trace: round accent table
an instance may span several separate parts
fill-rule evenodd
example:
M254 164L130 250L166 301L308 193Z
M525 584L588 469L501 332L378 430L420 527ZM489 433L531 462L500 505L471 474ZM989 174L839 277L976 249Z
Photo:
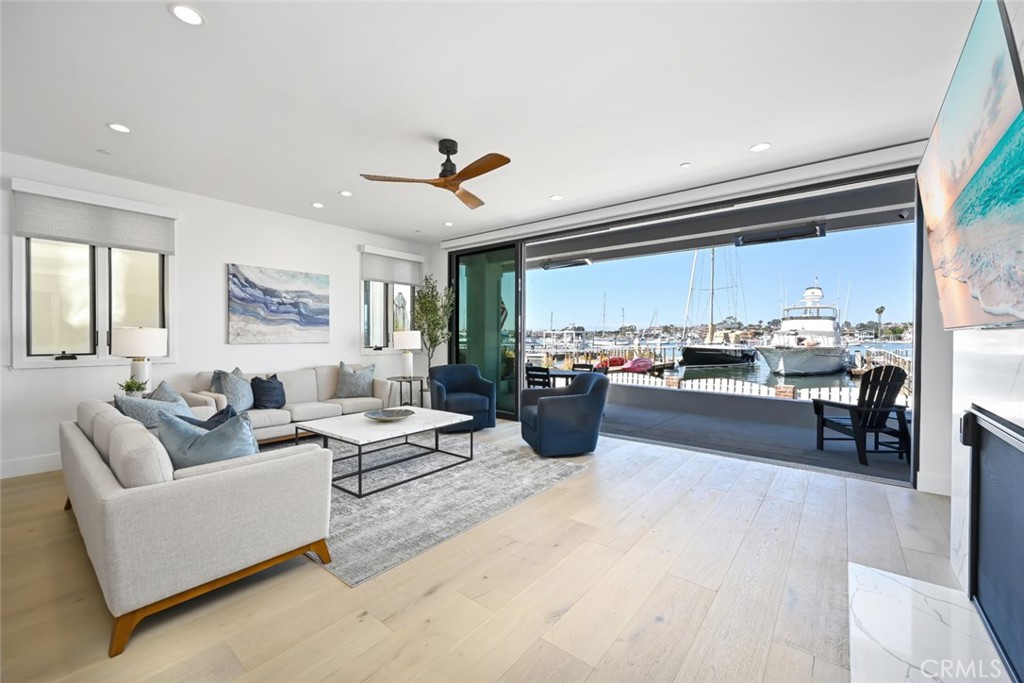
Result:
M399 383L399 397L400 405L414 405L413 400L414 391L413 388L414 383L419 383L420 395L419 406L423 408L423 393L425 377L421 376L392 376L386 378L390 381ZM403 397L404 393L403 388L406 383L409 387L409 402L404 402Z

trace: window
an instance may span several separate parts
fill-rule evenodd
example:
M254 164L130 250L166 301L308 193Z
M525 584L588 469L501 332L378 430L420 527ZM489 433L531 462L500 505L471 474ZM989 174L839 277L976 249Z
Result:
M45 240L27 240L29 286L28 299L29 311L28 340L28 354L32 356L53 356L59 354L95 354L95 328L94 249L87 245Z
M164 297L164 256L161 254L113 248L109 250L110 294L110 327L164 327L163 301Z
M165 210L119 198L105 197L13 178L12 317L13 367L25 368L79 365L111 365L125 362L109 354L110 331L115 327L169 327L169 267L174 251L174 221Z
M362 280L361 293L362 325L362 345L364 350L381 351L392 346L393 332L412 330L411 315L416 286L422 282L422 257L364 245L360 247Z
M391 332L411 330L412 303L416 288L406 284L363 281L363 348L381 350L389 346L393 338Z

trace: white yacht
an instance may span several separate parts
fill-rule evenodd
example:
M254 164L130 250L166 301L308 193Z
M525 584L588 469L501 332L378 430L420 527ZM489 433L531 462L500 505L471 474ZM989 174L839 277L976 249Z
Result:
M813 286L806 288L800 301L795 305L784 309L781 328L773 334L767 344L755 347L764 359L773 373L781 375L817 375L834 373L843 370L848 364L847 348L842 336L836 306L821 303L825 295L816 280Z

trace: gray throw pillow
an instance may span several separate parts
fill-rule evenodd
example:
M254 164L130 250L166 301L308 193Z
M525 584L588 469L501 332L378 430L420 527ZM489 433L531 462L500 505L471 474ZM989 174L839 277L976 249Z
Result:
M159 414L192 416L191 410L185 401L179 397L177 401L166 401L116 395L114 399L116 408L122 413L140 422L148 429L157 428Z
M161 381L158 386L147 398L160 401L169 402L176 402L183 399L180 393L165 381Z
M339 376L338 389L336 393L336 398L346 398L373 397L373 383L375 368L374 364L357 369L342 362L339 365Z
M228 404L233 406L238 413L251 409L254 404L254 396L250 382L237 366L231 373L221 370L215 371L211 384L212 392L223 394L226 398Z
M237 415L211 430L207 430L184 422L166 414L161 414L158 419L158 435L167 452L175 470L259 453L248 415Z

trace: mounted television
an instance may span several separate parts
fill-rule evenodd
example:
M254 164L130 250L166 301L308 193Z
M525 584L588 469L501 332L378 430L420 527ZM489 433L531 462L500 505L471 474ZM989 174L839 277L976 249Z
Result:
M1024 324L1024 79L1018 47L1013 36L1011 16L1002 0L981 0L917 173L925 227L931 253L944 323L946 329ZM1019 27L1021 17L1012 17ZM1021 10L1014 4L1015 16Z

